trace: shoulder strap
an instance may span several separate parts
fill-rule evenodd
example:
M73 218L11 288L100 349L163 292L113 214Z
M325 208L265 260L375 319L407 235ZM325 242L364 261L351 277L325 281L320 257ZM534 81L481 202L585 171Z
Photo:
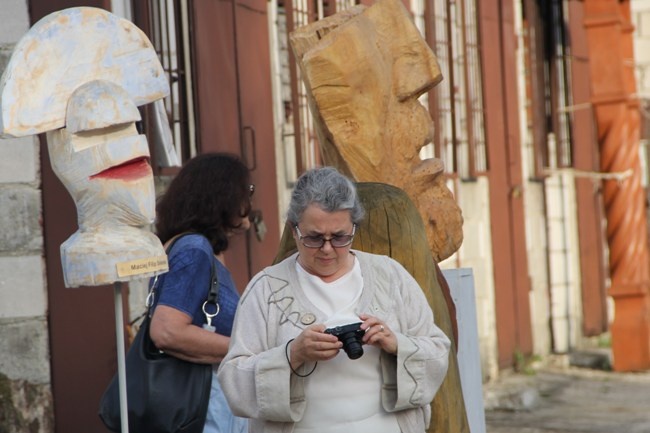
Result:
M216 316L219 312L220 308L219 303L219 292L218 273L215 262L216 259L213 256L212 261L210 288L207 299L203 305L203 311L206 316L206 321L209 323L212 318ZM212 304L217 311L211 314L207 307Z
M206 317L206 322L210 323L212 318L218 314L220 309L219 302L219 293L218 274L215 263L215 260L212 256L211 265L210 289L206 300L203 304L202 309ZM147 311L148 313L153 303L155 293L155 289L157 285L159 276L157 274L149 291L146 302ZM166 252L168 255L178 240L185 236L193 234L200 234L195 232L185 232L173 238L172 240L166 248ZM214 313L210 311L214 309Z

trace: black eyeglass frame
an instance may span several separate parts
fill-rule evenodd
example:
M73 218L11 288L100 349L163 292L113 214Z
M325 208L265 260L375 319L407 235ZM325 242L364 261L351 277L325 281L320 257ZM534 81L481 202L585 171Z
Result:
M326 242L330 242L331 248L343 248L348 246L352 244L356 231L356 224L353 224L352 234L336 235L326 239L323 235L315 236L303 236L297 224L295 224L294 227L300 241L305 247L315 249L319 249L323 247ZM320 242L320 245L313 244L309 245L305 243L305 239L309 239ZM343 238L347 238L344 244L339 244L335 245L335 242L338 243L337 239L341 239Z

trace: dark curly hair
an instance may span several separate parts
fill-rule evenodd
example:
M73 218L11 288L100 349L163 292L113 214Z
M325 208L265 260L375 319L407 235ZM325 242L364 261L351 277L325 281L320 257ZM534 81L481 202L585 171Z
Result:
M228 249L228 233L241 225L240 219L248 215L251 209L250 196L250 171L238 156L226 153L205 153L197 156L189 160L171 182L165 193L157 201L156 233L163 244L176 235L185 232L196 232L205 236L210 242L216 255Z

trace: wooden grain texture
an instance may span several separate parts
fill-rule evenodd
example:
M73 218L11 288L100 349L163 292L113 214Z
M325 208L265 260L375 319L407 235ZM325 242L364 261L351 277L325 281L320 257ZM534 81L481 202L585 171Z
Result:
M443 162L439 158L420 159L420 149L431 141L434 127L430 115L418 98L441 81L442 77L436 57L413 23L408 12L399 0L380 0L369 7L360 6L350 11L345 11L296 29L290 36L291 45L301 69L324 163L338 167L340 171L359 182L383 182L402 188L415 203L426 226L426 235L435 260L440 261L452 255L462 244L462 213L447 185Z
M417 209L406 193L400 189L386 184L370 182L366 183L361 182L357 186L360 199L367 213L366 217L357 229L353 245L353 249L390 256L401 263L419 283L434 314L435 323L452 339L452 347L449 357L449 367L447 376L432 403L432 418L428 433L440 432L469 433L469 427L462 392L456 349L454 327L445 298L437 277L436 264L429 249L425 233L425 229ZM275 259L276 263L296 251L295 242L290 230L285 228L278 253Z

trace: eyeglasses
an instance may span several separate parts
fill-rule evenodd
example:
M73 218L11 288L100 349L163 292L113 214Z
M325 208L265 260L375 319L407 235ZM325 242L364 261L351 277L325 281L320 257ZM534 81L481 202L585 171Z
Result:
M249 192L249 196L252 197L255 191L255 186L254 184L250 184L248 187Z
M303 236L300 231L297 224L294 226L300 240L305 247L310 248L322 248L325 244L325 242L330 242L330 245L334 248L340 248L348 246L352 243L356 229L356 224L353 224L352 234L336 235L326 239L323 235L315 236Z

